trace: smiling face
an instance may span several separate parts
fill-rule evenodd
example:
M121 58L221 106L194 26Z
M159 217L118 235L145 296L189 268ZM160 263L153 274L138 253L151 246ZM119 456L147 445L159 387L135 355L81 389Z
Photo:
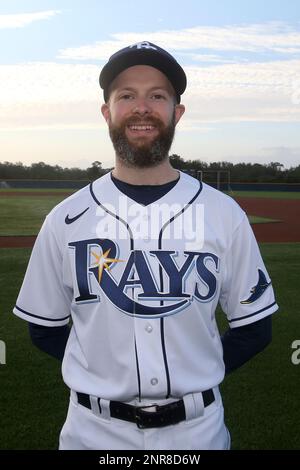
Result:
M111 138L118 158L128 166L135 166L143 168L157 165L168 157L168 153L174 137L175 127L184 111L184 106L176 104L175 93L171 84L165 75L153 67L141 65L128 68L118 75L111 85L108 103L102 106L102 112L108 124Z

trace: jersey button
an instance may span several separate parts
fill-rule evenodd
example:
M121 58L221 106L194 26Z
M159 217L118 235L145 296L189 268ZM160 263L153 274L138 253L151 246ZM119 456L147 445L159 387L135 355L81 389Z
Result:
M153 331L153 327L149 324L148 324L145 329L148 333L151 333Z
M155 386L156 385L158 384L158 379L156 378L152 378L151 381L151 385Z

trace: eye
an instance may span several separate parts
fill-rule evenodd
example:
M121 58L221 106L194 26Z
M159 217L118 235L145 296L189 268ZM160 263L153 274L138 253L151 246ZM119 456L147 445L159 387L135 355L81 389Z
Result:
M152 95L152 99L154 100L161 101L159 100L164 100L165 98L165 96L159 93L156 93Z
M124 94L120 96L120 99L125 100L130 100L134 98L133 95L127 93L125 94Z

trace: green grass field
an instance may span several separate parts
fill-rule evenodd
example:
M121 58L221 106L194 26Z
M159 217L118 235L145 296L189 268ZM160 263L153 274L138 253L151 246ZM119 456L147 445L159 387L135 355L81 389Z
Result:
M0 236L23 235L36 235L47 213L57 204L67 197L63 194L57 194L58 190L50 190L53 195L47 196L0 196L0 212L2 216L2 222L0 226ZM277 220L249 215L250 223L262 223L277 222ZM241 194L248 198L248 192L229 194L233 197L237 197ZM268 197L277 197L277 193L262 193L268 195ZM286 193L294 200L295 194L299 194L300 198L300 193ZM49 189L43 192L49 192ZM72 190L69 191L71 195Z
M232 436L233 449L299 449L300 445L299 423L300 419L299 394L300 384L300 365L296 366L291 363L291 343L296 339L300 339L300 303L298 291L300 260L300 244L263 244L261 248L268 269L272 278L281 312L274 315L273 326L273 342L267 349L238 370L227 376L222 386L222 390L225 407L226 421ZM0 366L1 380L0 402L2 429L0 436L0 449L56 449L59 431L63 423L68 404L68 392L60 377L60 363L32 346L28 334L26 322L15 317L11 312L20 287L31 249L18 249L0 249L1 273L0 277L1 295L0 302L1 316L0 339L6 342L7 354L7 364ZM226 321L223 314L218 314L221 329L226 328Z
M43 220L52 208L66 197L62 195L55 195L47 197L29 196L16 197L18 196L0 197L0 209L1 217L0 236L11 235L32 235L37 234L41 226Z
M291 361L291 344L296 339L300 340L300 298L298 293L300 260L300 244L282 244L262 244L261 249L267 267L272 278L281 312L274 314L273 325L273 342L267 349L238 370L226 377L221 387L225 406L225 417L232 436L232 449L300 449L300 420L299 393L300 387L300 366L293 365ZM0 449L57 449L59 431L64 421L68 404L68 391L61 378L59 362L38 350L32 345L28 334L27 323L17 318L11 313L20 288L31 250L22 248L10 249L1 248L0 253L0 339L6 343L6 365L0 365L1 382L0 397L1 420ZM1 234L31 234L36 233L46 213L65 196L54 195L50 197L3 198L10 203L1 206L2 221ZM218 321L221 331L228 327L224 314L218 313Z
M263 217L257 216L253 216L249 215L248 218L251 224L265 223L269 223L280 222L278 219L274 219Z
M20 193L27 192L35 192L37 193L42 192L47 193L45 192L58 193L70 193L70 194L76 191L77 191L77 189L71 188L52 188L48 189L42 188L0 188L0 194L3 193L15 193L22 192Z
M300 192L294 191L281 191L283 192L275 191L234 191L225 191L225 193L233 197L243 197L262 198L285 199L300 199ZM12 193L25 192L43 192L47 193L49 192L54 194L57 193L67 193L71 194L79 189L69 188L50 188L52 189L42 188L0 188L0 194L6 192Z
M27 323L14 316L11 312L18 293L30 254L30 249L17 248L19 249L0 249L1 266L0 281L1 291L0 310L1 314L0 339L6 343L6 365L0 365L1 382L0 401L2 432L0 434L0 449L44 449L57 447L57 438L59 430L63 422L67 404L67 391L61 380L60 371L60 363L56 360L32 347L28 333Z
M225 416L232 435L232 444L235 449L300 449L299 425L300 421L299 393L300 387L300 365L293 365L291 361L292 350L291 345L295 339L300 339L300 301L298 293L300 262L300 243L294 244L260 244L261 251L272 280L280 310L273 315L273 340L270 346L242 367L225 378L222 388L225 410ZM223 317L220 328L225 327Z
M265 191L230 191L226 193L234 198L239 197L263 198L282 199L300 199L300 192L287 192Z

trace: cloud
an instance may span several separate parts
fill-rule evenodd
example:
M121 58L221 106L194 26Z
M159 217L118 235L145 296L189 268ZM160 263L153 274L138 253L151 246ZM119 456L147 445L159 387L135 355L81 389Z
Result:
M244 121L269 122L300 122L300 100L295 99L300 95L300 84L298 78L300 71L300 60L292 60L288 61L278 61L263 63L226 64L216 66L187 67L188 89L182 100L187 106L187 118L203 123L216 122L240 122Z
M10 105L14 103L22 105L27 104L37 105L42 104L61 103L87 101L95 98L100 91L98 80L100 68L95 65L79 64L60 64L53 62L33 62L33 63L10 65L0 65L0 105Z
M193 62L210 63L216 63L220 64L225 63L248 62L249 61L248 59L239 57L238 59L235 57L225 57L219 54L204 54L189 52L182 52L181 55L185 60L190 58Z
M0 130L4 130L38 128L45 129L46 127L59 129L72 127L76 129L82 125L82 128L107 127L101 115L100 105L103 96L98 83L99 69L96 65L68 64L59 64L50 62L38 63L32 63L13 65L0 65Z
M28 13L12 14L4 15L0 15L0 29L13 28L21 28L26 26L34 22L49 19L56 15L62 12L58 10L49 10L47 11Z
M300 32L290 25L283 22L267 22L262 24L242 25L233 25L220 27L208 26L201 26L179 30L168 30L155 32L135 33L131 32L123 33L116 33L111 35L112 40L100 42L75 48L70 48L62 49L59 53L58 58L62 59L85 60L107 60L110 55L117 50L130 44L145 40L159 44L163 47L178 54L182 52L191 51L200 53L204 50L223 51L257 53L261 54L269 52L284 54L295 54L300 52Z
M244 63L186 67L188 87L182 99L186 107L186 113L180 125L182 129L189 130L199 128L210 129L212 124L220 122L240 122L244 121L269 122L300 122L300 81L300 60L288 60L263 63ZM14 65L0 65L0 128L18 127L73 126L77 128L80 124L93 127L103 125L100 113L100 107L102 96L98 81L100 67L92 64L66 64L51 62L43 62Z
M43 128L47 127L52 128L74 127L83 126L93 127L101 124L100 113L100 100L102 96L98 83L99 69L96 65L59 64L49 62L45 63L31 63L19 65L0 65L0 129L23 128Z
M98 42L93 45L79 46L81 47L63 49L59 51L58 59L75 60L96 60L105 61L117 50L127 46L130 42L125 40L112 41L108 41Z

